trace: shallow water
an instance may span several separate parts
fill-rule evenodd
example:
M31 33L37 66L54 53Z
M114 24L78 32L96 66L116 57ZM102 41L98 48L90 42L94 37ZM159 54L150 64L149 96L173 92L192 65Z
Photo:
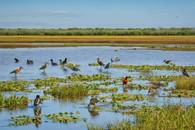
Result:
M0 80L15 80L14 76L9 74L10 71L19 66L25 67L21 74L18 75L17 80L32 80L40 78L53 77L63 77L72 73L71 69L65 72L58 67L49 66L46 71L46 75L43 75L39 68L43 64L48 61L52 58L56 63L60 59L67 57L69 62L74 63L81 65L80 70L81 68L81 74L99 74L98 67L89 67L88 64L90 63L94 63L97 57L100 57L105 63L110 62L110 58L116 56L120 57L120 61L119 64L146 65L161 65L164 59L172 59L175 64L180 65L195 65L195 52L175 51L147 50L142 48L137 50L131 49L120 49L123 47L66 47L62 48L33 48L11 49L0 49ZM42 123L37 129L34 125L30 125L18 127L8 127L10 117L18 115L27 115L34 116L32 104L29 104L28 108L23 110L11 111L4 109L0 109L0 130L12 130L13 128L17 130L34 130L32 129L50 130L58 128L59 130L70 129L86 130L86 125L84 121L82 121L75 123L62 124L60 123L54 123L45 118L45 114L55 113L68 111L69 112L73 112L80 111L80 117L86 119L88 123L92 123L97 124L104 126L108 123L121 120L128 119L132 119L132 117L121 115L120 113L116 113L108 111L108 106L105 104L100 104L106 109L103 111L95 114L89 112L86 106L89 101L89 97L78 103L66 102L61 101L53 99L45 101L41 106L42 112ZM195 98L180 98L154 97L146 101L131 101L126 103L131 105L133 104L137 105L144 104L153 105L176 104L190 105L195 103ZM129 72L125 69L110 69L106 72L113 77L119 77L129 75L133 77L139 77L139 72ZM4 93L8 96L15 93L18 97L23 95L28 97L33 100L37 94L43 95L43 91L34 91L31 93L18 92ZM168 71L153 71L152 74L155 75L180 75L180 72ZM142 94L147 95L147 90L130 90L129 93L136 94ZM141 80L134 80L133 83L140 84L147 84L149 81ZM28 58L34 60L34 65L26 65L26 59ZM20 63L14 63L14 58L16 57L20 59ZM118 85L119 88L118 93L123 93L120 87L122 86ZM170 83L171 88L175 83ZM159 90L159 94L164 91Z

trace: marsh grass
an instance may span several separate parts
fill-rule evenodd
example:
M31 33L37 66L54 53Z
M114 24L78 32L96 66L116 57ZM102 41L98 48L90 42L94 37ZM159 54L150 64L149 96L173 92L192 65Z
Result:
M112 68L124 69L128 69L130 71L134 71L132 70L138 71L142 71L157 70L170 70L179 71L183 68L185 67L188 71L195 71L195 66L182 66L170 65L172 66L168 65L133 65L117 64L112 64L111 67ZM90 63L92 64L87 64L90 66L100 66L96 63Z
M176 89L191 90L195 90L195 77L182 77L176 80Z
M92 87L90 85L78 82L76 82L72 83L66 84L62 86L58 86L50 88L50 89L45 92L46 93L50 94L57 98L67 100L72 100L74 101L79 100L86 96L88 96L88 93Z
M12 126L20 126L27 125L33 123L33 118L29 116L23 115L18 115L20 116L11 117L10 121L11 121L9 125Z
M89 75L74 74L74 75L69 76L68 75L67 80L76 81L95 81L100 80L98 81L103 80L107 80L112 79L110 77L104 74Z
M158 107L156 106L148 107L144 107L137 111L135 115L136 119L135 122L130 122L126 120L119 122L117 122L109 123L106 128L102 128L98 126L88 125L88 130L98 130L102 129L109 130L194 130L195 126L195 115L194 117L195 111L195 107L193 106L186 107L178 105L171 105L169 106Z

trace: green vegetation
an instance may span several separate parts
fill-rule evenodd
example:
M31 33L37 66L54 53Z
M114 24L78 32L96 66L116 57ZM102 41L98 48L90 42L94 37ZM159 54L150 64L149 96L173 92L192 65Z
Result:
M27 87L29 84L29 82L25 81L0 81L0 91L25 91Z
M79 112L74 112L76 113L70 112L63 112L65 113L59 112L61 113L53 114L49 114L48 113L47 118L50 119L55 122L66 123L72 122L76 122L80 120L80 116L79 118L78 114L79 116Z
M23 29L25 28L11 29L1 28L0 31L0 35L64 35L68 36L73 35L79 35L77 36L84 35L134 35L132 36L139 35L153 35L151 36L157 35L155 36L163 35L167 36L168 35L195 35L195 29L193 28L142 28L144 29L138 28L130 28L126 29L120 28L113 29L109 28L78 28L60 29L62 28L56 29Z
M29 102L28 98L23 96L19 97L18 97L15 95L8 97L4 97L3 94L0 94L0 108L16 109L18 108L22 109L27 107L28 106L28 102Z
M126 94L113 94L112 97L112 101L115 101L113 102L118 101L123 101L134 100L132 101L138 100L136 101L144 100L145 99L144 95L138 94L128 94L124 93Z
M195 127L194 123L195 117L194 118L195 111L195 107L193 106L186 107L178 105L170 105L172 106L156 107L158 106L148 107L142 107L139 111L138 109L135 115L136 119L135 118L135 123L128 121L124 121L116 123L112 123L108 124L106 128L101 128L100 126L88 125L88 130L99 130L103 129L112 130L159 130L183 130L187 129L188 130L193 130Z
M174 66L164 65L129 65L117 64L113 64L112 63L111 68L128 69L132 71L132 70L141 71L145 70L143 71L154 70L172 70L179 71L183 68L185 68L189 71L195 71L195 66L180 66L172 65ZM91 63L93 64L89 64L89 66L100 66L96 63Z
M53 87L46 91L45 92L45 93L50 94L57 98L67 100L77 100L81 99L86 96L88 96L88 92L90 91L91 87L89 85L81 83L70 83L59 87L57 86L58 87Z
M22 115L18 115L20 116L11 117L11 118L10 122L11 120L10 126L21 126L31 124L33 123L33 118L29 116Z
M103 74L89 75L85 75L75 74L70 76L69 76L65 79L69 80L74 81L88 81L103 80L107 80L112 79L108 76Z
M55 86L59 83L61 82L65 82L67 81L63 78L49 77L51 78L43 79L39 79L32 81L32 85L33 83L37 89L40 89L44 87L50 87Z

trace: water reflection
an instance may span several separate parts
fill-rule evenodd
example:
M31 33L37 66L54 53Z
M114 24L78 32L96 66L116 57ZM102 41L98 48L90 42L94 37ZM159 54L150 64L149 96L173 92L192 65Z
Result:
M33 111L34 109L34 117L33 121L36 127L38 128L41 123L42 123L41 118L41 107L39 106L35 106L37 107L34 107Z

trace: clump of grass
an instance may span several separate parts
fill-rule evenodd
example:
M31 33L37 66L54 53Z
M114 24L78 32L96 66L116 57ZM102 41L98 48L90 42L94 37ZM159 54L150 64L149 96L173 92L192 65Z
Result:
M91 87L90 85L82 83L80 83L76 82L78 83L73 83L65 84L64 86L60 86L59 88L59 86L53 87L46 91L44 92L50 94L57 98L67 100L77 100L81 99L86 96L88 96L88 92L90 91Z
M27 107L28 106L28 102L29 102L28 98L23 96L19 97L18 97L15 95L8 97L4 97L3 94L0 94L0 107L11 109L16 109L18 108L22 109Z
M0 91L25 91L27 86L29 85L29 82L25 81L0 81Z
M80 117L78 116L79 114L79 112L74 113L72 112L63 112L65 113L59 112L61 113L53 114L49 114L48 113L47 118L50 119L55 122L66 123L72 122L76 122L80 120Z
M112 100L112 101L116 102L117 101L123 101L134 100L132 101L139 100L137 101L144 100L145 99L144 95L138 94L112 94L112 98L111 96Z
M182 66L170 65L172 66L166 65L133 65L117 64L113 64L112 63L111 68L126 69L127 69L131 71L133 70L138 71L142 71L157 70L172 70L179 71L183 68L185 67L188 71L195 71L195 66ZM100 66L96 63L90 63L92 64L87 64L90 66Z
M43 87L50 87L55 86L59 83L61 82L65 82L67 81L63 78L49 77L51 78L43 79L38 79L32 82L32 84L34 84L37 89L41 89Z
M127 121L127 120L116 123L109 123L105 129L110 130L157 130L155 129L164 130L186 130L184 129L193 130L195 127L194 122L195 118L194 113L195 115L195 107L193 106L186 107L178 105L171 105L169 106L159 107L155 106L147 107L142 107L140 110L136 112L135 116L136 118L134 122ZM99 129L99 127L88 127L88 130L96 130L96 128Z
M33 118L29 116L23 115L18 115L20 116L11 117L10 121L12 122L8 125L13 126L21 126L31 124L33 123Z
M75 74L70 76L69 77L68 75L67 80L76 81L88 81L103 80L107 80L112 79L108 76L103 74L89 75L85 75Z
M176 89L191 90L195 90L195 77L183 77L177 80L176 81Z

